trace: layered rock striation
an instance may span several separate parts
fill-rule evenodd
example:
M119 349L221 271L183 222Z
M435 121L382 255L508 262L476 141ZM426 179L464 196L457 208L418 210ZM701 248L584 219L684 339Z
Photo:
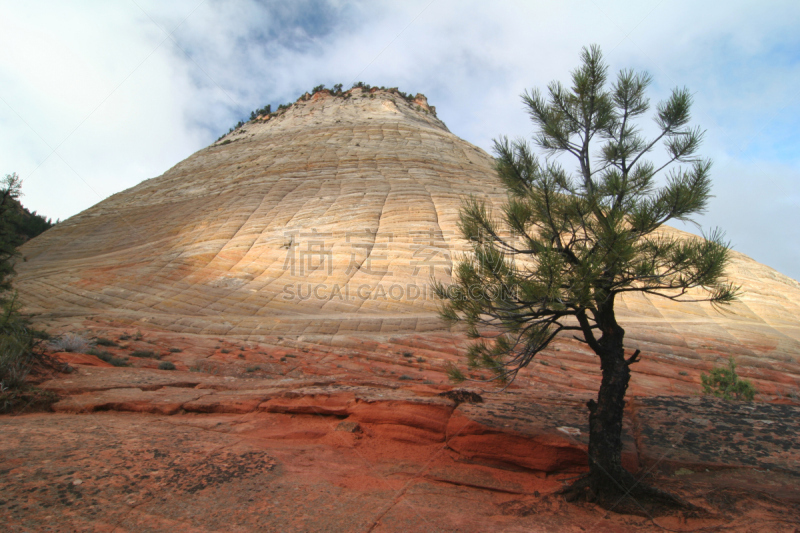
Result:
M18 285L31 311L80 314L107 313L183 332L248 336L280 331L287 334L335 334L342 331L386 333L439 328L429 282L431 275L447 279L454 255L461 248L456 226L460 199L469 193L495 202L502 199L502 187L493 177L488 154L452 135L421 98L418 104L388 92L372 93L355 89L347 99L322 92L267 121L250 122L157 177L113 196L69 220L23 250L27 261L19 267Z
M324 91L302 99L280 114L251 121L157 177L113 196L62 223L23 246L16 285L28 310L46 318L100 316L124 323L188 334L227 336L257 340L278 335L326 345L395 342L402 338L428 338L428 350L459 351L439 320L430 286L432 277L448 282L453 262L469 248L456 227L461 199L473 194L496 207L506 198L489 155L449 132L420 94L413 102L393 92L354 89L338 97ZM742 299L721 311L701 303L679 303L644 295L627 295L618 304L620 323L627 329L627 346L690 366L732 355L755 376L790 388L797 385L800 339L800 284L741 254L734 254L729 278L744 289ZM561 344L552 349L565 351L592 361L577 345ZM656 379L647 386L656 389L664 385Z

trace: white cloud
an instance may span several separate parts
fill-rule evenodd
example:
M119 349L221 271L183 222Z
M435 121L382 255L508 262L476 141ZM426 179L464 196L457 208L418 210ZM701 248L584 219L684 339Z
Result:
M62 219L146 178L156 176L211 141L257 106L288 102L318 83L362 81L425 93L454 133L488 150L497 135L528 136L532 131L519 99L520 92L556 79L566 81L583 45L600 43L614 72L627 66L650 71L654 104L678 84L694 91L696 122L708 130L704 153L713 159L716 198L702 224L722 226L738 250L800 279L798 226L800 161L796 134L800 113L800 37L796 36L800 9L794 2L773 2L768 9L744 0L720 6L695 2L620 2L592 0L557 3L447 0L385 1L188 1L166 3L140 0L127 3L36 3L7 3L0 9L6 24L0 36L0 98L0 152L5 172L17 171L24 178L25 205Z

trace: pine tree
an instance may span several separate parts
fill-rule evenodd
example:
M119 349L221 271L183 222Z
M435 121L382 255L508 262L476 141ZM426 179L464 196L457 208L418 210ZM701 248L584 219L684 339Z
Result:
M723 278L730 250L717 229L705 238L686 238L660 227L671 220L686 221L705 210L710 194L710 161L696 156L704 131L689 126L692 97L686 88L674 89L668 99L657 106L654 119L659 133L647 140L636 123L650 108L646 92L651 76L624 69L608 87L607 67L598 46L582 49L582 65L572 72L571 87L553 81L544 93L535 89L521 97L537 130L533 143L547 156L541 162L528 142L495 140L496 169L510 196L497 217L479 199L469 198L461 209L459 226L464 238L472 242L472 253L455 267L452 286L436 285L443 319L467 324L469 335L476 339L467 352L470 367L491 369L494 379L509 382L560 334L572 335L586 343L597 356L603 374L597 400L589 401L589 475L573 485L573 495L584 494L611 508L623 498L634 508L647 499L674 504L680 500L640 482L621 466L623 412L631 368L641 353L624 354L624 331L615 318L615 297L630 291L682 301L709 301L719 305L733 301L739 290ZM647 157L661 143L666 154L658 166ZM466 376L453 366L451 377L459 381ZM562 166L561 160L575 161L574 172ZM660 187L656 181L666 171L666 179Z
M16 226L13 219L14 209L20 205L16 202L21 194L21 180L15 172L6 176L0 180L0 300L5 300L5 295L11 288L11 277L14 273L13 260L17 253L16 248L21 243Z

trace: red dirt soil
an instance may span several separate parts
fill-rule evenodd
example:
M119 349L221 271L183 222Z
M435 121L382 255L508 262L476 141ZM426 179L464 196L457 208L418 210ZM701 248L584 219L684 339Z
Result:
M365 531L463 531L796 531L800 520L800 406L782 393L781 380L764 369L761 401L749 404L728 403L699 396L699 368L661 365L657 356L646 360L634 373L625 425L625 464L649 483L683 496L704 511L644 517L610 513L590 503L566 503L557 492L587 469L587 400L595 394L598 370L587 354L567 343L547 355L508 391L467 387L483 400L474 404L440 394L453 389L443 370L456 355L431 347L431 338L407 339L384 346L323 346L278 338L259 343L127 328L123 323L85 322L85 335L111 340L119 346L96 346L132 366L115 367L90 354L56 353L58 371L37 375L38 386L60 395L51 412L20 412L0 417L0 513L4 531ZM172 362L177 370L158 370L161 361ZM155 352L151 357L131 357L135 350Z

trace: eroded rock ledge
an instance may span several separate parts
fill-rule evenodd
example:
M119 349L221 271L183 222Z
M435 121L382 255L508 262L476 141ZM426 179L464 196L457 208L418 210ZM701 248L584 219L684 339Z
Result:
M64 396L53 408L58 413L89 413L109 410L163 415L222 414L267 414L301 415L355 423L366 436L419 445L442 443L465 460L494 465L511 466L544 473L585 471L588 432L585 399L518 391L501 394L484 392L482 403L458 403L440 395L442 387L419 385L404 387L391 381L343 382L332 379L245 379L211 376L190 372L168 372L138 368L84 367L66 379L49 380L40 386ZM625 466L633 471L655 465L667 471L683 468L754 468L783 471L800 475L800 442L797 438L800 406L732 403L714 399L690 397L635 398L629 405L625 431Z

